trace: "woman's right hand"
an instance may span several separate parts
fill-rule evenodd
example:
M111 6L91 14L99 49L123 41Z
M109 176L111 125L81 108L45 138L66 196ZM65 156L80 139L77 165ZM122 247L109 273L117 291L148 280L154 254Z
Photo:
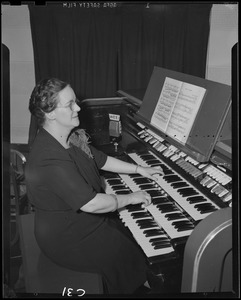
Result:
M142 203L146 206L150 205L151 203L151 198L150 194L146 193L148 192L142 191L136 191L138 192L134 192L129 195L130 197L130 204L138 204Z

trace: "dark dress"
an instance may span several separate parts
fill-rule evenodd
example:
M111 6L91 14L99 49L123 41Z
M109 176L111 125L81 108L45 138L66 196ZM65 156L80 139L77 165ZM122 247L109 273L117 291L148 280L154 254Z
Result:
M102 192L100 175L98 169L105 164L107 157L104 153L90 146L94 158L89 158L87 154L75 146L66 149L45 130L41 129L36 138L30 153L26 167L26 176L27 192L30 200L35 207L35 235L39 246L45 254L56 263L71 269L80 271L93 272L101 274L110 294L131 294L146 281L146 271L147 267L144 254L125 230L124 226L110 214L94 214L82 212L79 208L95 197L96 193Z

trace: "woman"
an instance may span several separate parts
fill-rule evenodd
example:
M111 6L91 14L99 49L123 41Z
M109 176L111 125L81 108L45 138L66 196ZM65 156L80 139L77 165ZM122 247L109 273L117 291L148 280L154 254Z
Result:
M76 95L69 84L54 78L41 80L32 91L29 106L30 112L37 118L41 127L32 146L26 167L26 180L28 196L35 208L35 235L39 246L45 254L56 263L70 269L91 272L100 273L108 289L108 293L131 294L146 281L146 274L147 268L144 255L140 249L127 233L121 223L114 219L111 213L126 205L142 203L146 205L150 204L151 198L146 192L139 191L131 194L117 196L104 193L101 186L101 180L98 169L121 173L139 173L144 176L152 178L154 174L163 174L161 169L151 168L146 168L125 162L109 156L89 145L86 136L83 131L78 134L70 132L79 125L78 113L81 109L77 104Z

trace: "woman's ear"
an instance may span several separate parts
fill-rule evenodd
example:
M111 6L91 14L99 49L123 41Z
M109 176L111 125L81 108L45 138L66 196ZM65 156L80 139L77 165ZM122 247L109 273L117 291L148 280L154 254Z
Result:
M48 118L50 120L54 120L55 118L55 111L50 111L52 112L46 113L46 118Z

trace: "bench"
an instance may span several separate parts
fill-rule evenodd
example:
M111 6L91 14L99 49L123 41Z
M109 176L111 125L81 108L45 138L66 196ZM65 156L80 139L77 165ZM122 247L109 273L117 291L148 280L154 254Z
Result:
M103 294L104 292L103 283L100 275L94 273L78 272L58 266L44 255L37 244L34 234L34 213L21 215L16 216L19 229L21 253L22 253L23 269L26 293L41 294L54 294L58 296L71 296L74 294L81 296L84 294Z

